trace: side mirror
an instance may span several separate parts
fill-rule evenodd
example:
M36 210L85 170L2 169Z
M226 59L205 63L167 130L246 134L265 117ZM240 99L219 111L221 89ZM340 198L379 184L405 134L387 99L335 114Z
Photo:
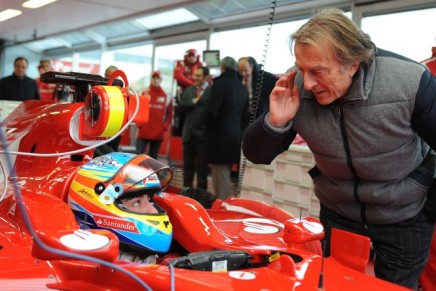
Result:
M75 230L37 231L38 236L40 239L48 248L44 248L33 239L32 255L37 258L44 260L72 259L73 258L55 251L57 250L89 256L103 260L113 262L117 259L119 250L119 241L115 234L106 230L84 230L79 229Z
M285 242L289 244L299 244L322 239L324 236L324 230L322 225L317 219L309 217L299 219L301 218L295 218L289 219L285 221L284 238Z

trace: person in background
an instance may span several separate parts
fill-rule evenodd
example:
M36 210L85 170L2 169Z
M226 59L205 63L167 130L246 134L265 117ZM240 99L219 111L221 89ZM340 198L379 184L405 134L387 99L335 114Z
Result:
M119 69L116 67L117 66L111 65L107 67L104 74L105 78L109 78L113 72L114 72Z
M221 61L220 67L221 75L214 79L211 89L211 95L207 107L207 137L208 161L211 167L212 178L215 194L218 198L223 199L232 196L233 192L231 180L231 168L233 164L239 164L241 151L241 140L243 131L248 124L249 116L249 111L248 89L242 84L241 79L237 71L237 63L232 57L225 57Z
M41 81L40 76L41 78L41 75L47 72L52 71L52 65L50 60L48 59L42 59L39 64L38 66L38 70L40 75L36 80L41 100L55 100L57 99L56 94L56 84L45 83Z
M122 135L123 134L121 134L111 141L96 148L95 152L94 153L94 157L96 157L104 155L115 151L115 152L119 151L119 145L121 141ZM111 65L106 68L104 75L105 78L109 78L113 72L114 72L119 69L115 66Z
M26 76L28 65L28 60L24 57L17 57L14 61L14 70L12 75L4 78L0 79L0 100L24 101L25 100L40 100L40 97L36 81L30 77Z
M274 87L278 77L266 71L263 71L260 65L257 64L256 60L252 57L241 57L238 62L238 70L242 78L243 83L247 88L249 92L250 108L250 114L256 118L263 113L267 112L269 109L269 96ZM262 83L259 92L256 92L256 87ZM257 106L253 101L257 94ZM255 106L257 107L255 113L254 110Z
M339 9L325 9L320 11L291 36L297 70L280 77L270 96L270 110L252 123L244 132L243 153L252 163L269 164L278 155L286 150L298 132L313 153L317 165L308 172L313 180L315 193L321 204L320 219L324 227L327 257L330 251L331 228L337 228L371 238L375 255L374 270L376 277L413 289L418 288L418 279L428 259L429 249L434 230L436 209L428 204L428 198L436 195L435 175L436 169L436 80L425 67L400 55L377 48L368 36Z
M108 146L114 151L118 151L120 142L121 142L122 134L120 135L111 141L106 144ZM116 66L112 65L111 65L107 67L104 74L105 78L109 78L118 68Z
M183 60L178 60L175 66L173 76L177 83L177 86L181 88L181 93L188 87L194 85L195 81L193 76L196 68L203 65L200 60L200 56L195 49L190 49L186 51Z
M147 144L149 147L148 155L153 158L157 159L161 144L166 130L170 127L172 119L172 110L173 112L172 100L163 90L160 85L162 78L160 70L152 73L150 87L141 94L150 96L149 115L149 119L147 123L143 124L138 124L138 130L136 144L136 150L138 154L143 154Z
M207 156L206 119L207 121L206 106L210 97L209 74L209 68L202 66L195 68L194 77L195 85L189 87L185 90L180 98L179 103L180 108L185 114L185 122L182 133L183 145L183 187L193 187L194 176L197 175L197 188L207 190L208 163Z
M200 61L200 56L195 49L190 49L185 52L184 60L178 60L174 68L173 77L177 84L177 95L175 99L175 103L173 129L173 136L181 136L183 128L185 117L183 113L179 108L178 103L179 99L185 89L190 86L193 86L195 81L193 76L196 68L204 64Z

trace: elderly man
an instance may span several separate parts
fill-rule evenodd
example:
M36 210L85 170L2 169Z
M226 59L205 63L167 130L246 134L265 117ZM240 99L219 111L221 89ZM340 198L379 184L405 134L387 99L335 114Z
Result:
M375 276L411 288L417 288L419 276L425 266L434 229L434 209L429 202L435 193L434 179L436 171L436 80L425 67L399 55L377 48L365 33L338 9L327 9L319 12L291 36L296 60L296 70L281 77L270 95L270 111L257 119L244 133L243 146L245 156L253 162L268 164L279 154L287 149L297 133L306 141L315 158L316 166L309 171L314 183L315 193L321 204L320 218L325 228L327 246L333 227L364 235L371 239L375 253Z
M256 60L252 57L241 57L238 62L238 71L242 77L243 83L247 88L249 92L250 108L250 113L255 115L256 118L263 113L267 112L269 109L269 96L274 87L278 77L266 71L262 70L261 66L257 64Z

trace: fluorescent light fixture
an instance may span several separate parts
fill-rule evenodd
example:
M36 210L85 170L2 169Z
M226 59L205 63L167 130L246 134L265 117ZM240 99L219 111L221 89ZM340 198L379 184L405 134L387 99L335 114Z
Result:
M25 2L22 5L23 7L35 9L46 5L56 1L58 0L30 0Z
M11 9L7 9L5 10L0 12L0 22L3 21L4 21L17 16L23 13L19 10Z
M136 21L145 27L150 30L174 25L179 24L191 22L199 20L199 18L186 9L182 8L177 9L166 12L160 13L136 19Z

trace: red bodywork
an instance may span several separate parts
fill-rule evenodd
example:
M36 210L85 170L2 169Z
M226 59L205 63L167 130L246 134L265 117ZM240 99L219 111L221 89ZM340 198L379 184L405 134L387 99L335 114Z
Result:
M155 197L155 202L167 211L173 225L174 239L189 253L213 250L244 250L253 257L251 268L222 272L200 271L178 268L171 269L167 263L175 254L168 254L167 259L157 265L148 265L118 260L119 241L110 231L92 230L94 234L108 237L108 243L101 248L89 250L74 250L62 244L61 237L80 229L66 201L70 182L77 168L91 159L93 154L93 149L78 154L55 157L38 157L18 155L10 155L16 171L17 185L22 194L24 207L20 209L13 185L9 184L5 197L0 203L0 290L48 290L141 290L145 289L126 272L133 274L153 290L191 290L298 290L303 291L328 290L332 291L349 290L407 290L399 286L366 275L363 271L368 260L369 240L344 232L337 234L331 257L322 260L319 240L323 235L316 220L309 218L301 220L278 208L261 202L239 198L233 198L215 202L211 209L205 209L196 201L184 196L167 192ZM65 103L55 103L39 101L24 101L4 122L9 150L30 153L55 153L76 150L84 147L73 140L70 134L71 120L76 111L83 107L83 102ZM68 257L67 251L97 259L93 261ZM38 237L34 237L26 222L23 208L27 213ZM111 263L114 267L101 264L98 260ZM49 250L40 247L40 242L49 246ZM5 161L6 154L2 154L2 160ZM56 247L63 251L56 252Z

